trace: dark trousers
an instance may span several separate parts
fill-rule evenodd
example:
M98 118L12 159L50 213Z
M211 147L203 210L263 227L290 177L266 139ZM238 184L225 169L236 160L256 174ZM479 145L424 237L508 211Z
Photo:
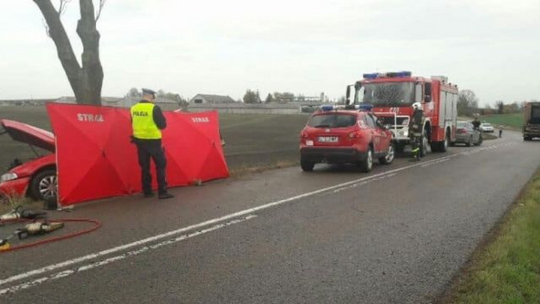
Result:
M160 140L137 140L136 144L138 152L138 159L141 170L141 179L143 191L146 195L152 193L152 176L150 170L150 164L152 158L156 167L158 187L158 193L162 194L167 192L166 171L166 160Z
M422 138L421 133L418 137L418 135L411 135L410 138L411 150L413 158L419 159L421 155L420 156L420 151L422 143Z

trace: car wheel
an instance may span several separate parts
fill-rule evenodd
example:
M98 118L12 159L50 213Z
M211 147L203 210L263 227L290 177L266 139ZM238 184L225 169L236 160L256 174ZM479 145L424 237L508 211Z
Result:
M313 171L313 170L315 163L301 160L301 167L304 172L309 172Z
M360 161L358 164L359 167L361 171L367 173L371 171L373 166L373 153L372 148L369 148L367 152L365 153L367 154L364 160Z
M479 146L483 143L483 139L482 135L479 135L479 137L477 143L474 145Z
M467 147L471 147L473 143L473 139L472 136L471 136L466 144Z
M531 137L524 137L524 139L523 137L524 141L531 141Z
M392 144L390 144L387 152L385 156L378 159L381 164L388 165L392 163L395 157L395 150Z
M58 187L57 182L57 175L56 170L47 169L39 173L32 179L30 189L30 193L33 198L37 200L48 201L56 201L57 197L57 191Z

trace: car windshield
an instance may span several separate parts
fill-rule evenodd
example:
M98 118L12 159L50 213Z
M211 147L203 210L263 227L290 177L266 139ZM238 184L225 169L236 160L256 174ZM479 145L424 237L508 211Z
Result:
M308 122L308 126L316 128L341 128L353 126L356 122L356 117L355 115L340 113L334 113L332 114L325 114L315 115L310 118Z
M483 123L482 126L489 127L491 127L491 124L487 123Z
M365 84L356 92L355 103L369 103L375 106L388 107L392 107L409 106L413 104L415 100L414 98L415 90L414 83L410 82L394 82L390 83L371 83Z

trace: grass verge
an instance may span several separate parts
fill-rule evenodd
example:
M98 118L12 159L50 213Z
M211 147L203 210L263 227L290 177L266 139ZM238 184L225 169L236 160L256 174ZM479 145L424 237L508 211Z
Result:
M480 119L482 121L486 121L490 123L497 129L499 125L502 125L509 129L521 131L524 123L523 118L523 113L514 113L510 114L501 114L485 116L481 116Z
M482 134L483 140L490 140L497 139L498 137L498 136L492 133L484 133Z
M234 168L230 170L231 177L240 177L246 174L256 173L260 173L269 170L286 168L295 166L299 165L299 161L282 160L284 161L279 161L274 164L263 165L256 167L250 166L240 167Z
M519 198L497 227L493 231L485 246L480 246L474 254L469 264L454 282L450 291L440 303L540 303L540 169L531 181L525 188Z
M4 214L14 209L19 206L24 206L25 208L36 209L43 209L43 202L33 201L28 198L14 195L15 196L2 196L0 199L0 214Z

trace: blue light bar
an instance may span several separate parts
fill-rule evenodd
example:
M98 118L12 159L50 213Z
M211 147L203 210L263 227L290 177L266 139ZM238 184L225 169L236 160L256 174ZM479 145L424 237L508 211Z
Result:
M368 74L363 74L363 77L366 79L376 79L378 77L378 73L370 73Z
M324 111L331 111L335 108L334 107L333 105L323 105L322 107L321 105L321 110Z
M396 77L411 77L412 75L413 74L409 71L400 71L402 72L397 72L396 75Z
M372 111L373 107L373 105L371 104L361 104L357 106L360 111Z
M400 77L398 78L411 77L412 75L413 74L409 71L401 71L399 72L377 73L373 73L363 74L364 79L370 79L370 80L379 78L383 78L390 77L388 78Z

